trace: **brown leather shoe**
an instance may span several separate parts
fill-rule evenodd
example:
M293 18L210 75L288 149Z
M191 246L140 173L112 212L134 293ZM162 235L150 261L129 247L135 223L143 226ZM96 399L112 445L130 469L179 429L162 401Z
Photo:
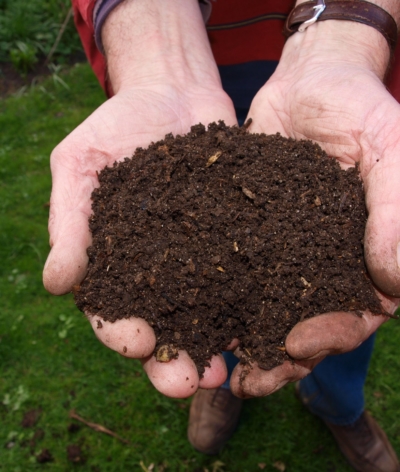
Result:
M373 419L365 410L359 419L351 425L339 426L323 421L332 433L340 449L352 467L358 472L400 472L400 466L396 454L391 445L385 433L374 418ZM300 396L300 381L295 383L295 392L296 396L303 404L307 409L307 401Z
M325 422L335 438L341 451L355 470L361 472L400 472L400 466L396 454L391 445L385 433L375 420L368 413L364 411L360 418L353 425L340 426Z
M236 428L238 423L243 401L233 395L229 389L219 388L206 390L199 389L194 396L190 407L188 431L188 439L195 449L205 454L217 454L232 435Z

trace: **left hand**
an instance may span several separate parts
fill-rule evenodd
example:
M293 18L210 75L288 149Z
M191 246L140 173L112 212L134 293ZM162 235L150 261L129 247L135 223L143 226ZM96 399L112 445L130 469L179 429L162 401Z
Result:
M253 121L249 131L270 134L279 132L284 136L317 142L328 154L337 158L344 169L359 163L366 194L368 217L364 242L365 260L385 311L392 314L399 304L400 290L400 106L381 83L389 60L389 50L384 38L372 28L364 25L337 21L326 21L315 24L303 33L295 33L286 43L281 60L275 73L254 98L249 114ZM233 372L231 383L232 392L241 397L261 396L271 394L287 383L304 378L326 355L343 353L355 349L389 318L382 315L374 316L367 312L360 318L351 313L338 312L324 314L297 324L286 339L286 350L295 361L286 363L267 372L254 365L250 372L240 380L243 369L239 364Z

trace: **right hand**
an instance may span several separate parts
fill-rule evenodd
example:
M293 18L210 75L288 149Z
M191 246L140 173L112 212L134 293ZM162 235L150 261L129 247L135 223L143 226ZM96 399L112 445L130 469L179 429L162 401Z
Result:
M51 251L46 262L43 276L45 288L53 294L60 295L69 292L82 281L86 274L88 261L87 250L91 243L88 221L91 211L91 193L98 184L97 172L119 160L131 156L137 147L146 147L152 142L162 139L167 133L186 134L192 125L222 120L228 125L237 124L232 102L222 89L216 66L211 53L197 0L173 0L162 2L147 0L121 3L109 16L101 33L107 56L108 70L115 96L101 106L56 147L51 155L52 189L49 225ZM166 363L158 363L152 354L155 348L156 340L153 330L143 319L133 317L112 323L101 321L101 329L98 315L86 314L99 340L108 347L127 357L141 359L149 378L159 391L170 397L186 397L192 395L198 387L211 388L221 385L226 379L226 367L221 355L212 358L211 367L207 368L203 378L199 379L195 364L185 352L180 352L179 358Z
M51 158L51 169L53 181L51 200L49 226L51 250L44 269L44 285L49 292L58 295L70 292L74 285L78 285L86 274L88 258L86 251L91 242L88 221L91 210L91 193L98 184L97 172L116 161L132 155L136 147L146 147L150 142L163 138L167 133L180 134L188 133L191 126L200 122L206 124L221 119L232 126L236 122L234 111L229 99L222 90L212 95L209 90L197 90L187 94L172 86L148 89L123 90L101 106L54 149ZM186 353L181 352L178 359L165 364L157 363L152 355L156 342L154 332L146 322L139 318L132 318L111 323L102 321L102 329L97 329L99 317L86 313L99 340L107 346L127 357L143 359L145 369L156 388L166 395L177 397L185 397L194 393L198 386L210 388L222 383L226 375L223 359L218 356L212 359L212 368L206 370L204 378L199 382L195 366Z

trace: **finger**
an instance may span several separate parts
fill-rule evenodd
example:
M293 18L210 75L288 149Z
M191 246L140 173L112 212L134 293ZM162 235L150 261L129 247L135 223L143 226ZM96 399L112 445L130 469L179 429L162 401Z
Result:
M387 195L387 189L381 191L386 193L379 198L387 198L387 202L378 203L376 193L375 182L369 186L369 192L367 196L367 202L369 202L369 215L366 226L365 239L365 259L370 274L374 282L383 293L395 297L400 297L400 220L399 216L400 200L399 187L391 195ZM399 174L387 180L383 188L392 184L400 186L400 167L394 171ZM396 203L392 200L398 200Z
M250 366L238 364L232 373L230 385L233 394L241 398L246 398L266 396L275 392L281 388L289 382L293 382L301 379L308 375L311 371L323 358L323 357L309 361L286 361L281 365L269 371L262 370L255 363Z
M252 102L247 116L245 122L246 122L250 119L252 120L247 130L252 133L259 133L272 134L279 133L283 136L287 137L288 135L282 120L279 119L279 115L275 112L277 108L281 108L280 104L278 103L279 99L276 95L275 92L269 93L270 87L268 81L257 93Z
M49 229L51 250L46 262L43 273L43 282L46 289L52 294L59 295L70 292L74 284L79 284L86 274L88 258L86 250L91 245L91 235L89 231L88 220L90 212L90 195L94 187L89 181L80 181L75 186L73 177L67 170L62 183L57 175L53 176L53 186L50 207Z
M43 275L43 281L46 289L57 296L71 291L73 285L79 284L86 274L88 258L86 250L91 243L91 235L89 229L88 219L91 212L91 193L98 184L98 180L96 172L105 166L109 159L108 154L92 148L74 136L79 134L78 128L67 138L70 144L61 143L53 152L51 157L52 187L49 222L50 244L52 248L45 265Z
M228 374L226 364L224 360L222 355L218 354L220 355L213 356L210 361L210 367L206 367L203 376L199 382L199 387L205 389L209 389L216 388L222 385L226 380Z
M140 318L133 318L117 320L113 323L102 320L99 316L87 316L97 337L104 345L126 357L133 358L144 358L152 354L155 348L156 342L155 334L153 330L146 321Z
M370 273L375 283L385 294L395 297L400 297L400 220L399 216L400 200L400 144L398 136L398 129L400 125L400 107L396 102L395 106L396 114L393 110L389 115L391 124L386 127L386 135L377 137L375 141L381 148L377 151L372 153L372 163L365 163L364 179L366 195L366 203L369 214L366 229L364 246L366 262Z
M187 398L195 393L199 386L199 379L196 367L194 363L185 351L179 351L179 357L168 362L158 362L153 354L141 362L150 380L156 389L163 394L169 397L176 398Z
M57 228L59 235L55 240L44 267L43 276L43 282L46 290L55 295L61 295L70 292L74 285L78 285L83 279L86 273L88 261L87 250L91 243L91 237L88 226L88 214L72 211L64 214L62 221L57 221Z
M295 359L313 359L330 354L336 354L348 352L356 348L374 332L383 322L387 321L388 317L381 315L373 315L367 312L360 317L353 313L338 312L324 314L299 323L292 329L287 338L285 343L286 349L288 354Z
M239 339L235 338L234 338L224 350L227 351L234 351L239 345Z

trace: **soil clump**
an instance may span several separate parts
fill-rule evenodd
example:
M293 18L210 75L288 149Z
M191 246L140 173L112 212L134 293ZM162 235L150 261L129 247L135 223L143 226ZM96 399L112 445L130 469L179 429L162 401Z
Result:
M243 364L256 361L261 368L270 369L288 359L284 346L287 335L296 323L322 313L334 311L383 313L367 272L363 257L363 238L366 220L363 186L357 168L345 171L317 145L309 141L297 141L277 135L250 134L245 127L229 127L221 122L211 124L207 129L201 124L194 126L188 135L174 137L170 135L144 149L137 149L133 157L106 168L99 173L100 186L93 191L90 223L94 244L88 249L89 263L87 276L74 293L77 308L111 322L133 316L144 318L154 329L157 340L155 353L161 362L178 356L178 349L185 349L194 361L201 376L211 357L220 352L236 337L240 340Z

